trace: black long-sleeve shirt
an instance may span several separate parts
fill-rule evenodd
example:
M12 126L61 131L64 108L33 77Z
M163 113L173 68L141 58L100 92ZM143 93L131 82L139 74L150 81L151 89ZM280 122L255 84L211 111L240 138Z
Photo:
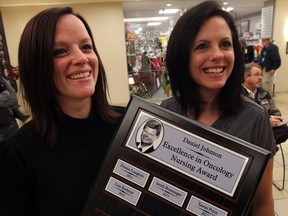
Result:
M88 197L89 191L94 182L101 167L102 161L108 148L117 126L117 124L109 124L103 121L97 113L93 113L88 119L75 119L63 114L63 121L59 125L60 137L56 144L52 147L40 143L40 139L37 135L33 126L33 120L25 125L18 131L16 135L8 139L0 144L0 215L11 216L74 216L79 215Z

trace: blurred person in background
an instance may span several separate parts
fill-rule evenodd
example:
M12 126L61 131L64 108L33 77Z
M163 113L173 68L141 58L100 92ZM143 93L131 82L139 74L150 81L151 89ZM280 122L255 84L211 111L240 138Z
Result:
M263 73L262 86L263 89L269 92L270 95L273 95L273 84L275 84L275 79L276 71L281 65L281 59L279 53L278 47L271 41L270 37L263 37L262 40L263 50L262 48L261 54L260 65L263 69Z

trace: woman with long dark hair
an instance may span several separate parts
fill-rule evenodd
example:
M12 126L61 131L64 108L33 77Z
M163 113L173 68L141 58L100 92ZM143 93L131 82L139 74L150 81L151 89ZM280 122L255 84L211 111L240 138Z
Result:
M244 67L239 44L238 36L234 21L231 15L222 9L221 5L214 1L206 1L194 7L185 13L178 21L173 30L169 39L167 50L166 63L169 74L173 97L162 102L161 106L186 116L204 124L212 127L266 149L272 152L272 156L275 154L275 143L272 132L267 113L253 102L245 97L241 96ZM270 158L265 171L257 190L252 204L251 211L253 215L274 215L274 204L272 192L272 183L273 157Z
M20 78L25 98L31 108L32 120L26 124L12 137L1 143L0 166L0 214L5 216L16 215L62 215L79 215L86 201L89 191L95 180L105 154L123 112L122 108L113 107L108 104L107 97L107 85L105 71L95 45L91 31L87 23L82 16L73 12L70 7L45 9L27 23L20 40L19 51L19 62Z

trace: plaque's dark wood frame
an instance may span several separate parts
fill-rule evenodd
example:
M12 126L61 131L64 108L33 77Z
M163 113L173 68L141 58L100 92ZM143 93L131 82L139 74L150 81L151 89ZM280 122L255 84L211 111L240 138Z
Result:
M126 113L111 144L97 179L91 191L87 202L82 212L82 216L102 215L116 215L115 210L118 204L128 211L124 215L158 215L170 215L171 211L167 206L172 206L177 210L181 211L181 215L191 215L191 213L185 210L191 195L195 195L199 198L228 212L228 215L247 215L254 195L262 176L271 154L272 153L235 137L199 123L176 113L170 111L148 101L136 96L132 96ZM197 181L160 164L144 155L130 149L125 146L127 140L132 131L133 126L140 110L156 116L180 128L195 134L249 158L248 163L243 173L233 198ZM105 191L108 180L110 176L117 178L125 183L130 185L153 199L157 200L165 206L160 212L157 207L154 214L152 204L150 212L146 212L141 209L137 209L138 205L134 206ZM182 208L178 207L172 203L158 197L147 190L154 175L188 192L188 195ZM116 163L119 158L150 173L149 179L144 188L142 188L113 173L112 172ZM109 199L110 204L110 208L102 202L106 199ZM122 215L121 211L117 211L117 215ZM111 212L107 212L107 208L109 208ZM162 205L158 205L160 209Z

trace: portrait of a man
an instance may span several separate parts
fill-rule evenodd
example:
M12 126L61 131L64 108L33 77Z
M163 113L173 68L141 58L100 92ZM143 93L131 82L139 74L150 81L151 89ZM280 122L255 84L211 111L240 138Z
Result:
M141 151L143 153L150 153L154 151L159 145L161 143L161 139L159 139L162 129L162 124L158 121L154 119L149 119L151 120L146 121L143 127L142 131L140 129L138 132L139 133L141 131L141 135L139 136L140 135L136 136L140 138L138 141L136 137L136 145L140 152Z

